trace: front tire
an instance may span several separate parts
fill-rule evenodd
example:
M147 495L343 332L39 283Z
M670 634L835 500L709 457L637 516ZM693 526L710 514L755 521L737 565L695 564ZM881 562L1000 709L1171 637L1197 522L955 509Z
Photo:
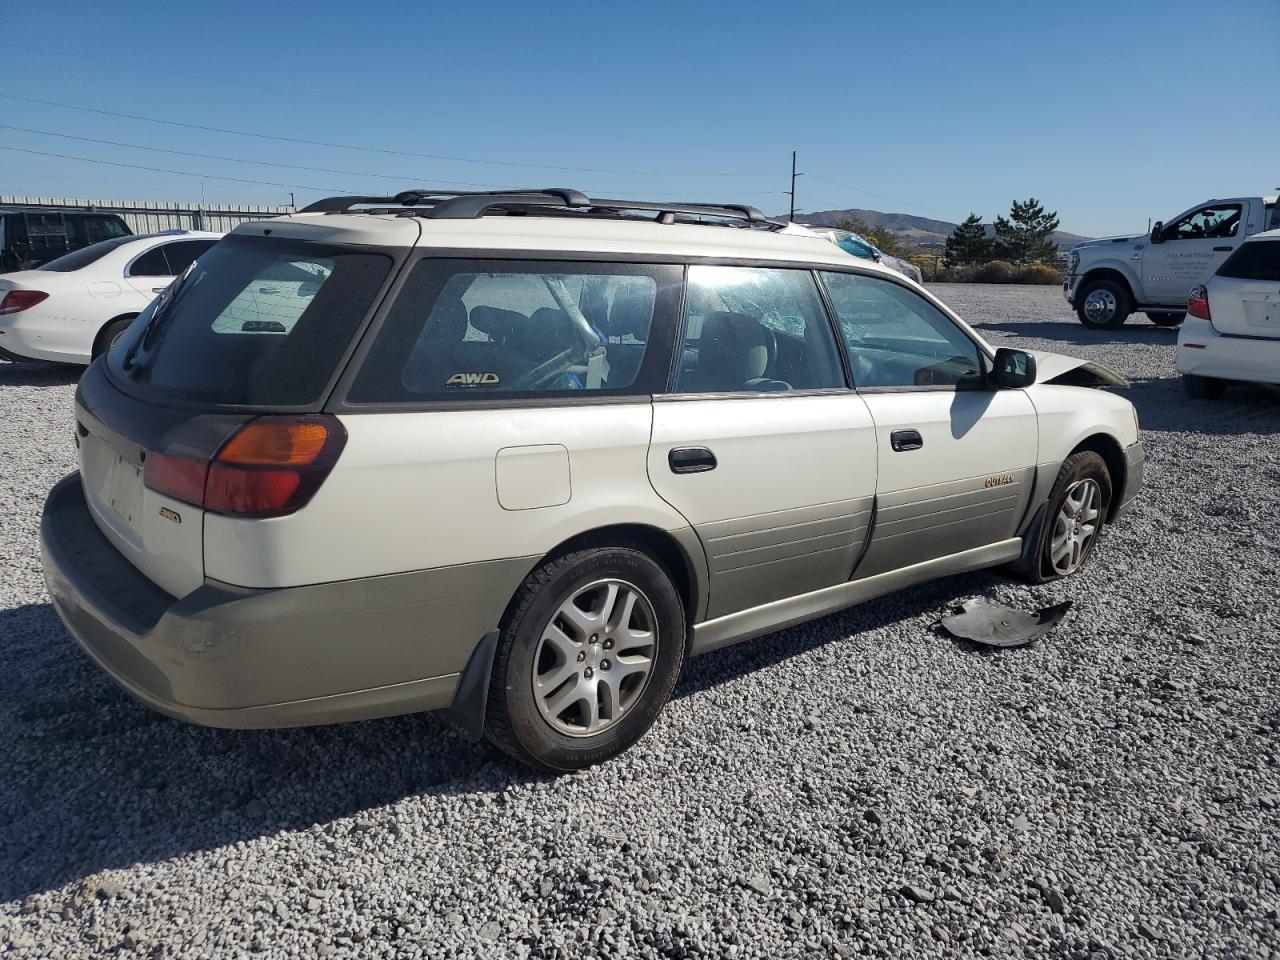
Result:
M1079 292L1077 302L1077 314L1080 321L1084 326L1094 329L1116 329L1123 325L1133 308L1132 297L1126 285L1115 280L1101 279L1090 282Z
M1185 311L1147 311L1146 314L1148 319L1155 325L1162 327L1171 328L1179 326L1184 320L1186 315Z
M1226 382L1221 379L1190 374L1184 374L1182 379L1185 391L1191 397L1195 399L1208 400L1218 399L1222 396L1227 386Z
M668 573L647 554L631 547L603 546L575 551L542 563L522 584L502 625L490 686L485 726L488 738L509 756L540 771L556 773L577 770L611 759L629 748L646 733L669 698L683 663L687 630L684 607Z
M1103 457L1092 451L1080 451L1067 458L1060 470L1047 502L1046 517L1040 535L1035 564L1029 572L1028 579L1033 583L1045 583L1077 573L1088 560L1102 532L1112 496L1112 479Z

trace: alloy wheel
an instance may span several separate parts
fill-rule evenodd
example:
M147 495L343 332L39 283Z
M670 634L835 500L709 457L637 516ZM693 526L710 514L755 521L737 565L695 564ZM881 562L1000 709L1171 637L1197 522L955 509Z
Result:
M1049 558L1055 573L1062 576L1070 575L1080 568L1088 554L1090 546L1098 531L1101 508L1101 488L1095 479L1086 478L1077 481L1067 489L1062 505L1055 519L1049 547Z
M1086 298L1084 304L1084 311L1090 322L1097 324L1105 323L1114 317L1118 307L1117 298L1110 290L1103 288L1091 291Z
M638 587L620 579L606 579L582 586L561 604L542 631L533 662L533 690L540 715L557 731L570 736L591 736L615 724L640 700L654 667L659 641L657 621L651 602Z

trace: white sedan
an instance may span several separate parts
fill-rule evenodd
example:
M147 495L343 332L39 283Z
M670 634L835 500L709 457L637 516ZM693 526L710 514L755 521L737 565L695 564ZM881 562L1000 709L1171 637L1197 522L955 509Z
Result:
M0 275L0 357L12 360L40 360L86 364L103 352L177 275L223 236L215 232L171 231L163 233L113 238L69 253L36 269Z
M1194 288L1189 299L1187 316L1179 332L1176 365L1189 395L1208 400L1220 396L1230 381L1280 384L1280 230L1272 230L1251 237L1233 252L1206 284Z

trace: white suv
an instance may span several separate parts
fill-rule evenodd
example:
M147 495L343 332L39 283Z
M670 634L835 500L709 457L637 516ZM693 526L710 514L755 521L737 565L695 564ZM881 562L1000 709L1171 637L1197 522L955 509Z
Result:
M1144 461L1133 406L1101 388L1125 382L1096 364L989 346L920 286L815 237L789 235L752 208L594 200L568 189L508 193L328 199L292 217L242 225L200 259L80 381L75 408L81 470L51 491L42 525L46 578L57 611L91 656L123 687L158 710L199 723L243 728L314 724L444 708L470 738L485 734L515 758L545 770L576 769L622 752L652 725L688 656L748 639L930 578L1004 564L1039 582L1075 572L1139 488Z

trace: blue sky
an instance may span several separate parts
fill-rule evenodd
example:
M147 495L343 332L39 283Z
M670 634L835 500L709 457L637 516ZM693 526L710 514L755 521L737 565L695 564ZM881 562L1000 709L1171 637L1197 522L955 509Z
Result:
M748 201L770 213L785 211L791 149L800 152L799 208L806 210L859 207L957 220L972 210L989 219L1031 194L1059 213L1063 229L1094 236L1140 229L1209 197L1270 193L1280 182L1280 0L1036 3L573 3L545 4L221 0L215 3L49 1L9 11L0 43L0 117L0 148L0 161L0 193L130 199L283 203L339 192L390 191L410 186L575 186L597 195ZM282 142L10 99L24 97L101 111L364 149ZM201 174L186 176L110 165L106 162Z

